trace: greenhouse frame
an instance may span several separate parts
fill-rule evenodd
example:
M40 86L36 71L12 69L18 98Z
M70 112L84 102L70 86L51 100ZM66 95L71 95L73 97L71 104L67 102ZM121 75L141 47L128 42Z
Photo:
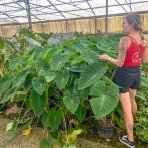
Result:
M147 14L148 10L147 9L148 1L146 0L140 1L142 0L105 0L101 1L91 0L42 0L44 1L36 0L0 0L0 18L1 34L6 33L4 32L15 30L10 36L15 33L18 29L24 26L31 28L36 32L70 32L79 31L95 33L99 30L106 33L111 32L121 32L120 27L121 29L122 25L123 16L130 12L136 12L140 14L143 20L144 31L147 31L147 26L145 25L147 22ZM114 20L112 27L108 25ZM49 25L51 29L43 29ZM88 29L82 29L86 27Z

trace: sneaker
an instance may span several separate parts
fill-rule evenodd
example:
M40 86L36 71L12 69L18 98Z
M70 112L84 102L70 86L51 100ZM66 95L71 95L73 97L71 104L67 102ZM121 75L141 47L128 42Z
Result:
M124 144L130 148L135 148L135 142L133 142L129 141L127 135L124 136L120 135L119 134L119 138L120 142Z

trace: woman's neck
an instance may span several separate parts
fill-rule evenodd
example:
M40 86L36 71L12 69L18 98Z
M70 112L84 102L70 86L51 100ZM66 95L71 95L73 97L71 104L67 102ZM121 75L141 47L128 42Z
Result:
M136 36L139 35L137 36L141 35L139 31L131 30L133 31L129 32L129 36Z

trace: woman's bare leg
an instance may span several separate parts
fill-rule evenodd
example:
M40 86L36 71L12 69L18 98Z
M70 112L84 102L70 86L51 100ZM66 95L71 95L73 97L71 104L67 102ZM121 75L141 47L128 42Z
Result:
M131 104L129 92L125 92L127 93L120 93L120 100L124 114L124 118L126 127L127 134L129 141L134 141L133 130L133 121L132 106Z
M137 94L137 89L131 89L130 87L129 92L131 104L131 107L133 115L135 115L135 114L137 111L137 104L135 100L136 92Z

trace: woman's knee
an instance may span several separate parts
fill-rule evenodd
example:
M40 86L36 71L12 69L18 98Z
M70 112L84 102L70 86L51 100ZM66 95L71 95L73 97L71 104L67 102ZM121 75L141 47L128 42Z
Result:
M132 112L134 116L137 112L137 106L136 104L133 108L132 106Z
M135 100L136 99L131 99L131 106L132 112L134 115L137 111L137 104Z
M124 117L129 118L133 117L133 115L132 111L124 111Z

